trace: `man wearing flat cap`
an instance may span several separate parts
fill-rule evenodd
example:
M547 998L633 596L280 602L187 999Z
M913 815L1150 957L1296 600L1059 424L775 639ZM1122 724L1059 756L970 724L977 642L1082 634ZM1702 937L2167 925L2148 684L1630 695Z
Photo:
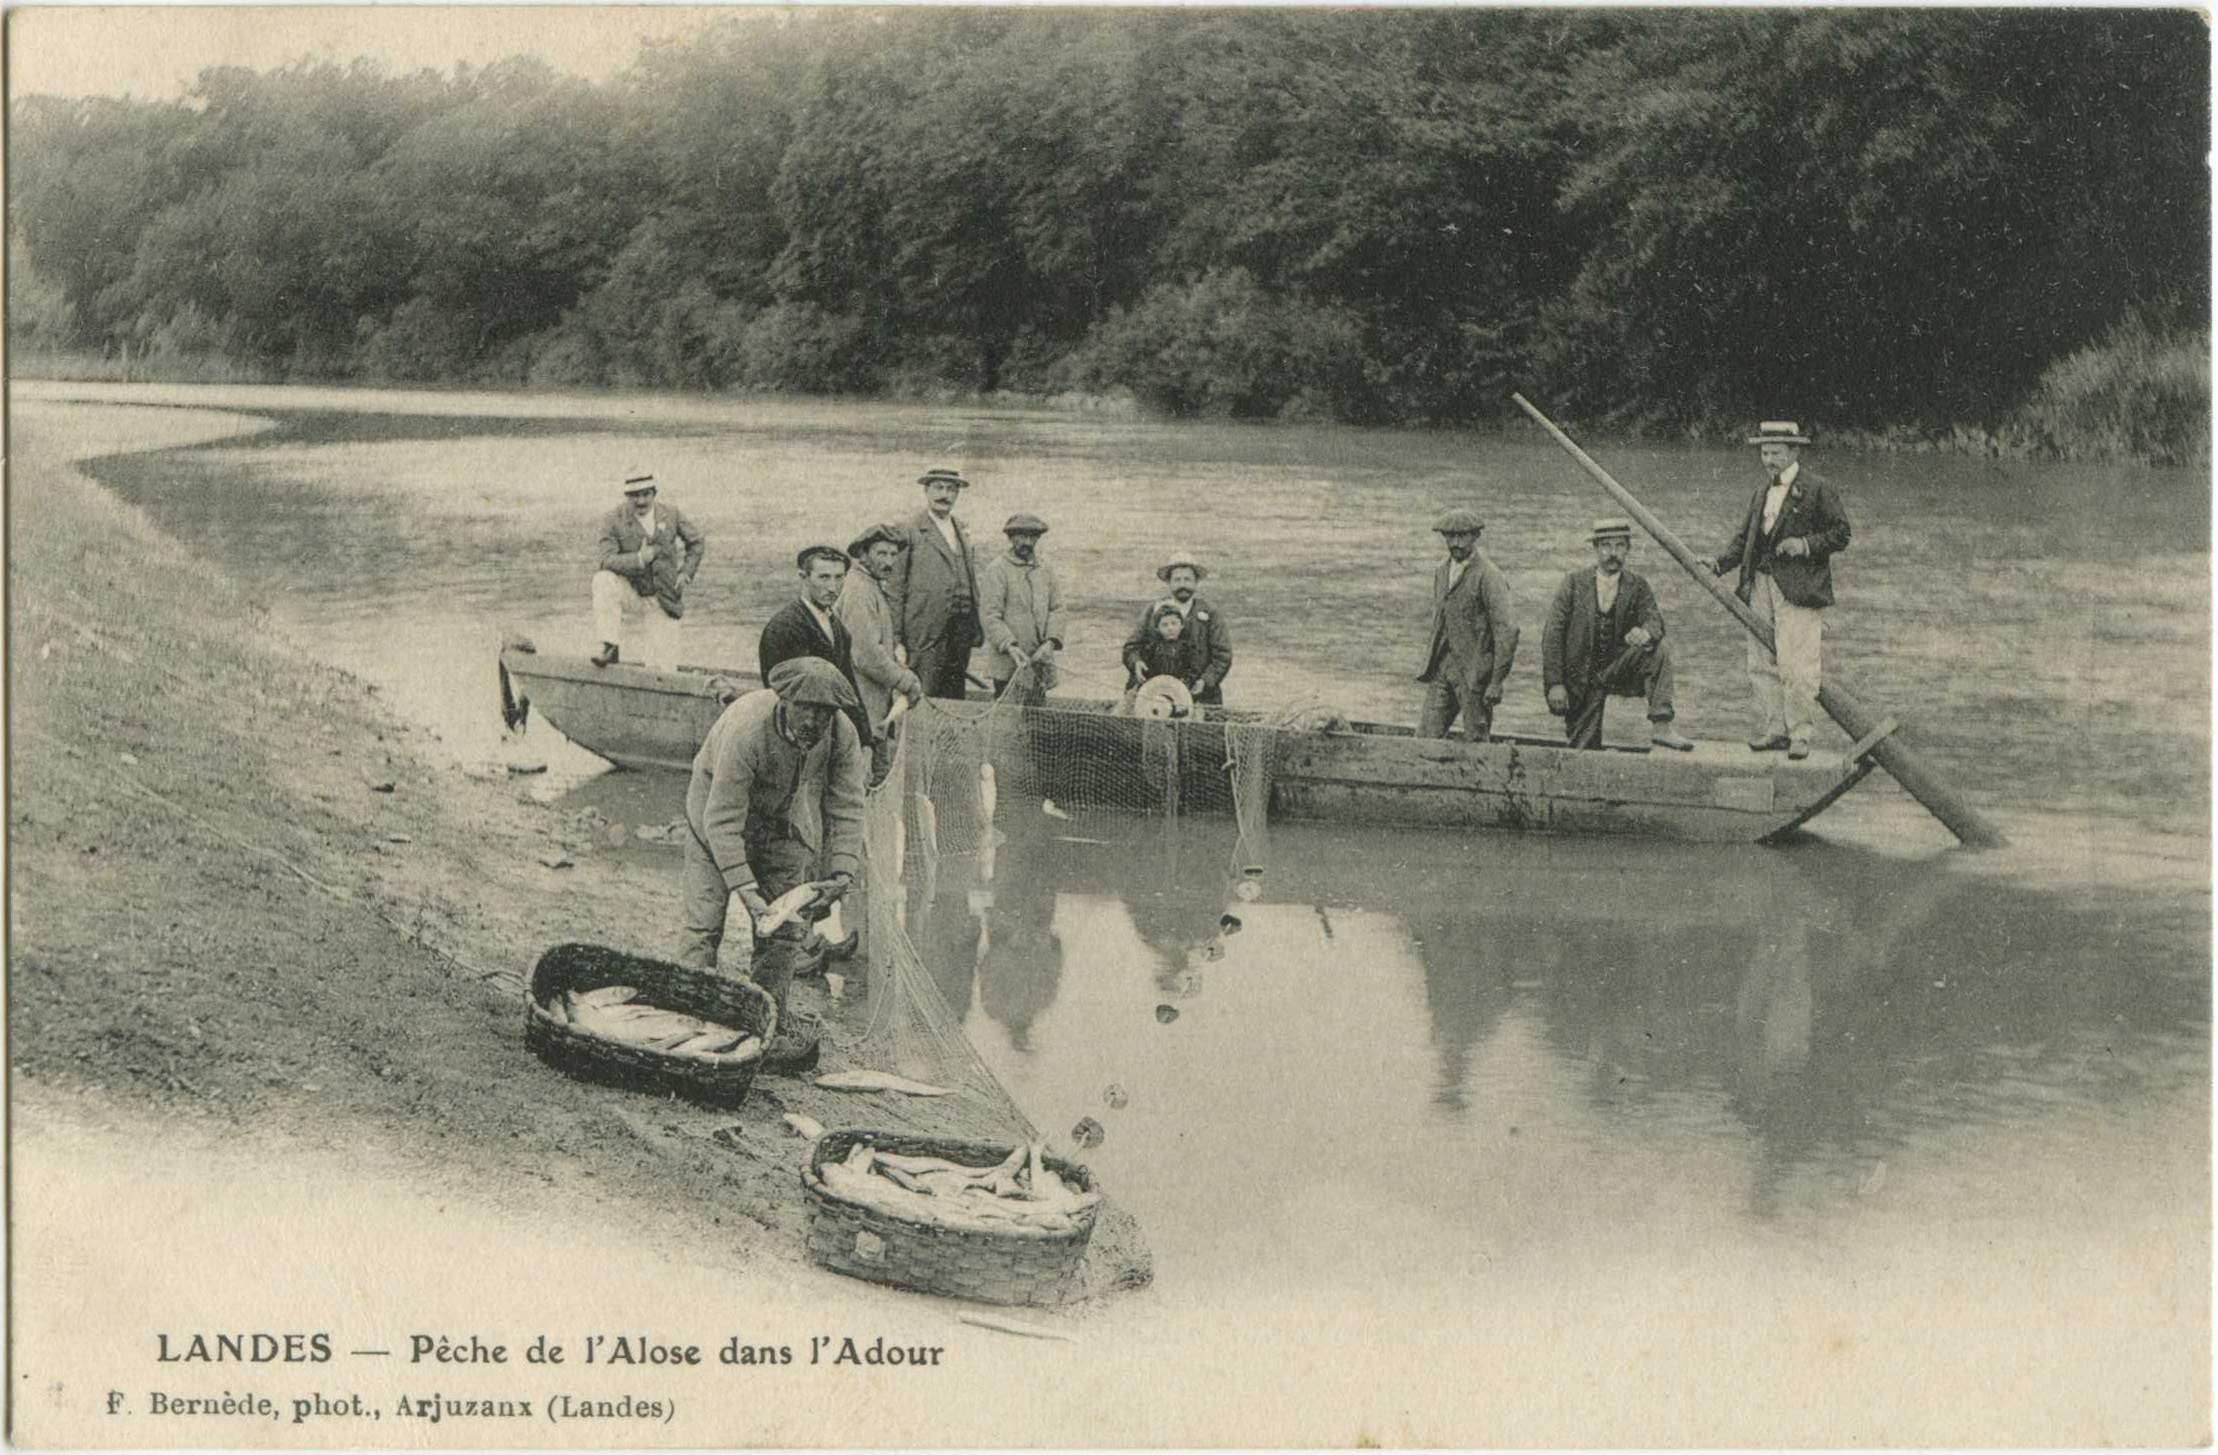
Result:
M1758 447L1769 480L1756 490L1733 538L1712 564L1715 575L1739 567L1737 595L1774 631L1776 656L1752 636L1748 644L1747 665L1754 701L1755 726L1748 743L1756 751L1786 750L1795 760L1808 757L1817 714L1824 610L1833 604L1830 557L1848 547L1852 528L1838 495L1827 481L1800 467L1800 452L1810 441L1794 421L1763 421L1747 442Z
M796 597L766 622L758 641L759 673L766 684L777 663L802 656L814 656L838 668L857 698L850 712L860 743L869 748L876 736L861 703L849 630L833 610L849 571L849 556L837 548L822 544L805 547L796 555L800 586Z
M873 780L882 778L890 765L897 729L885 726L894 701L902 698L913 708L924 696L920 678L899 659L890 610L880 583L891 575L907 542L898 524L872 525L847 548L854 567L845 577L833 611L848 632L852 646L853 679L876 739L873 745Z
M1566 719L1568 745L1575 748L1601 748L1605 705L1609 695L1645 696L1654 745L1689 752L1695 744L1673 731L1673 669L1662 615L1649 582L1626 566L1632 547L1632 522L1622 518L1596 520L1588 536L1596 564L1568 573L1553 596L1543 635L1544 687L1550 712Z
M705 534L677 508L657 502L658 487L652 474L632 473L620 483L625 501L602 519L598 547L598 567L592 579L593 614L600 650L589 659L598 667L624 661L668 670L677 666L678 623L684 612L684 589L696 578L705 550Z
M679 963L713 970L734 905L750 928L765 915L771 902L802 884L817 882L833 900L849 891L862 867L866 758L849 716L855 692L832 664L810 656L787 659L771 670L768 687L741 696L722 713L694 759L686 804L689 829L683 883L684 940ZM806 1025L788 1019L788 992L809 931L802 923L789 923L754 941L749 973L777 1005L779 1034L767 1049L765 1069L805 1070L815 1060L816 1044Z
M1184 620L1182 653L1187 661L1204 663L1199 672L1185 683L1197 705L1222 706L1222 683L1231 669L1233 657L1229 628L1218 609L1198 593L1198 584L1208 573L1192 552L1176 553L1156 570L1157 577L1169 587L1169 600ZM1158 619L1156 604L1144 608L1132 634L1124 641L1123 658L1129 674L1139 672L1139 660L1148 652Z
M954 505L968 482L954 469L934 468L918 478L927 503L905 527L906 546L884 584L896 639L906 665L920 677L926 694L938 699L963 699L971 651L984 644L978 575L965 529L954 514Z
M1500 572L1477 547L1485 525L1476 512L1461 508L1448 511L1433 528L1444 540L1447 557L1435 571L1432 584L1432 612L1425 665L1417 680L1429 685L1416 735L1443 739L1460 714L1467 740L1484 741L1490 737L1494 707L1501 702L1519 639L1510 588Z
M1063 604L1057 572L1039 557L1038 547L1049 526L1037 516L1018 512L1003 526L1009 549L989 563L979 576L981 612L997 699L1010 691L1014 679L1015 702L1037 705L1060 678L1056 658L1063 648Z

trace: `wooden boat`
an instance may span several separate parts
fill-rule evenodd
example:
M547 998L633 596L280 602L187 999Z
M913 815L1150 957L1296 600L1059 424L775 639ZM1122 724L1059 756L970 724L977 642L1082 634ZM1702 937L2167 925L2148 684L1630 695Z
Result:
M1782 754L1752 754L1743 743L1700 743L1693 752L1629 749L1573 750L1552 739L1504 735L1482 743L1416 737L1410 727L1359 722L1319 729L1267 727L1261 713L1230 712L1201 721L1115 717L1107 700L1055 699L1046 707L1017 709L1025 762L1038 776L1021 789L1096 808L1228 814L1233 806L1228 760L1265 742L1271 818L1400 826L1629 834L1699 842L1748 842L1774 838L1801 826L1860 782L1873 765L1868 746L1791 762ZM685 770L730 696L760 686L755 673L687 667L671 672L620 664L598 668L584 657L537 653L528 643L511 642L499 656L504 709L518 726L533 708L568 739L622 767Z

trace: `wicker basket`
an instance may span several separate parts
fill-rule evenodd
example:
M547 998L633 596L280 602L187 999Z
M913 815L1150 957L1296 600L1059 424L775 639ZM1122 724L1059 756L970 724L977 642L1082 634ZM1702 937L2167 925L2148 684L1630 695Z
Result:
M706 1057L672 1054L602 1036L549 1013L545 1003L567 991L587 991L611 985L635 985L642 1001L728 1026L769 1042L775 1031L776 1014L773 999L755 984L589 944L571 943L545 952L533 971L525 1024L525 1044L552 1067L573 1075L645 1092L671 1092L712 1106L733 1107L746 1097L762 1055Z
M893 1154L937 1157L986 1169L1002 1163L1015 1149L1015 1145L843 1128L820 1136L801 1175L810 1210L808 1249L813 1260L837 1272L899 1287L997 1304L1051 1306L1065 1300L1092 1234L1097 1207L1084 1210L1073 1232L953 1229L863 1205L829 1189L821 1169L844 1159L859 1141ZM1064 1181L1086 1192L1095 1190L1091 1175L1083 1166L1050 1156L1043 1163Z

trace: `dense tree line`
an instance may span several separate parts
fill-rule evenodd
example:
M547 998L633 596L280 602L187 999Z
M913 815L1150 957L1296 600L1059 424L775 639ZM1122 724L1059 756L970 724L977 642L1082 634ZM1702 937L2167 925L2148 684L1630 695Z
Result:
M2032 394L2046 370L2128 320L2161 336L2208 329L2207 43L2197 14L2156 10L1267 12L930 9L744 15L688 42L654 46L607 86L565 79L535 61L397 77L364 65L209 71L183 103L22 99L10 111L11 320L16 344L222 355L303 376L837 391L1128 389L1169 412L1449 423L1493 419L1513 385L1543 393L1583 420L1676 430L1788 409L1844 426L1998 421Z

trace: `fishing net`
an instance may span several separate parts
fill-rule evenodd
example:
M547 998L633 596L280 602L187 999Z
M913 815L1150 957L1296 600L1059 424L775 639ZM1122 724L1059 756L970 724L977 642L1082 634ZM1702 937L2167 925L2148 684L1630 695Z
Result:
M1228 820L1228 881L1241 899L1255 896L1267 864L1271 772L1283 727L1273 722L1116 715L1106 704L1070 704L1060 710L1022 712L1020 685L992 704L930 701L904 718L891 770L869 796L866 817L869 1022L861 1047L873 1064L919 1080L972 1092L1033 1135L1031 1124L970 1043L910 931L941 895L964 893L969 882L991 889L1010 814L1019 813L1069 821L1104 815L1172 822L1189 815Z

